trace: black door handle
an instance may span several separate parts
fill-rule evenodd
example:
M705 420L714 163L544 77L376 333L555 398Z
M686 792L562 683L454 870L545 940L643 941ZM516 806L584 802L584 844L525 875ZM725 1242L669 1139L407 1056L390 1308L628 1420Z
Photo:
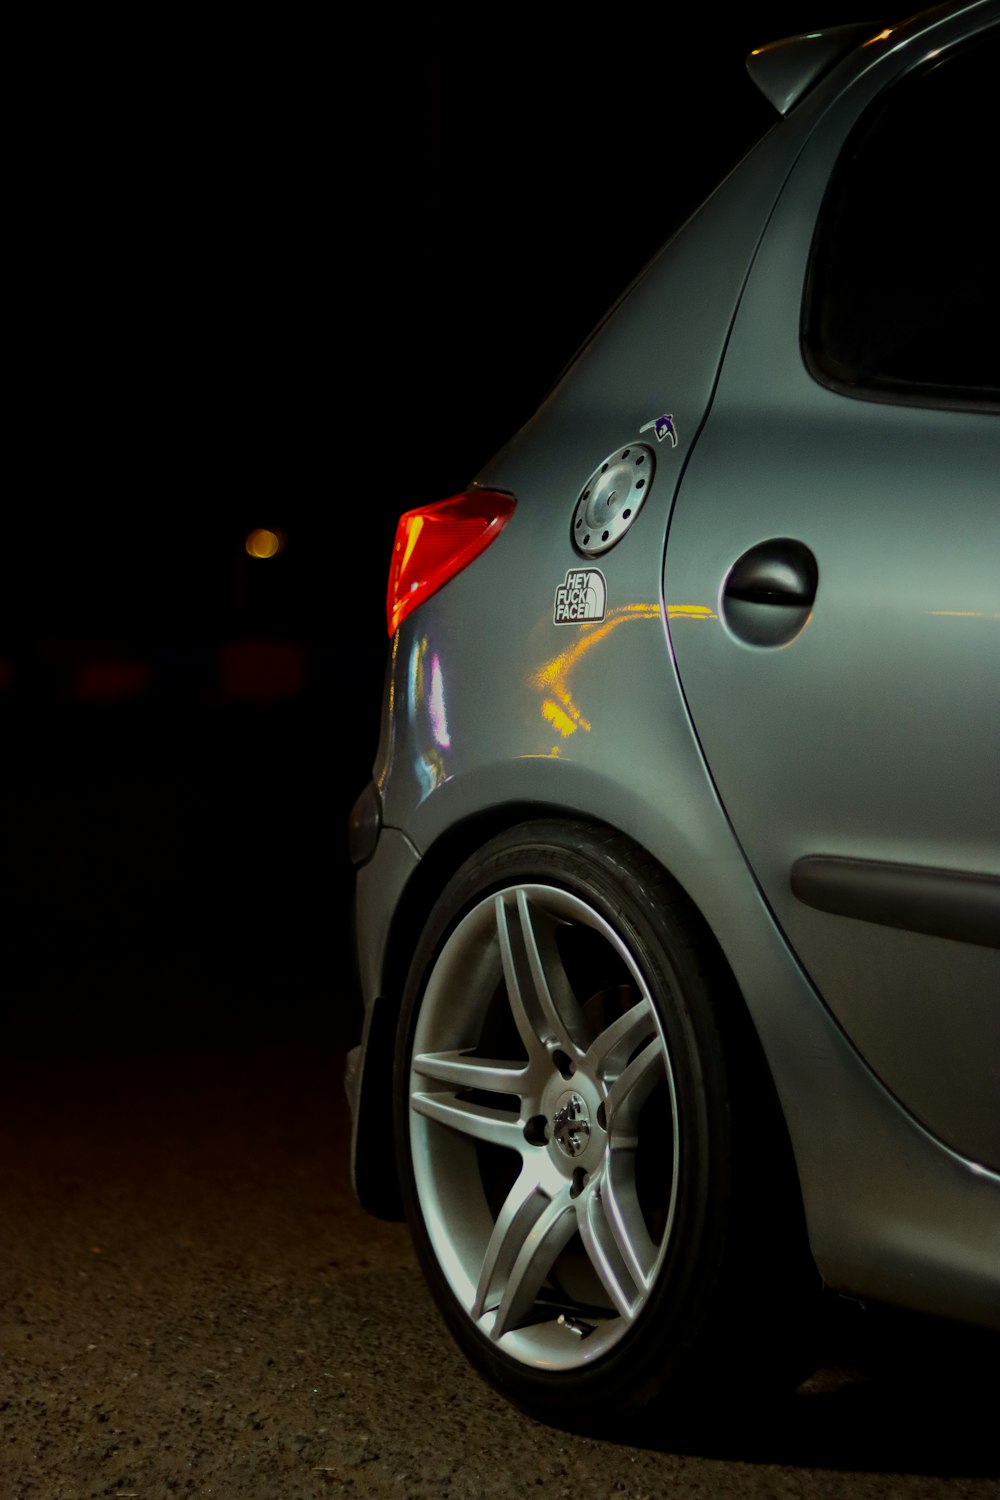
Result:
M776 538L753 547L739 558L728 574L722 590L722 609L724 620L734 635L749 644L759 646L787 645L802 629L809 619L818 584L818 567L812 552L800 542L789 538Z

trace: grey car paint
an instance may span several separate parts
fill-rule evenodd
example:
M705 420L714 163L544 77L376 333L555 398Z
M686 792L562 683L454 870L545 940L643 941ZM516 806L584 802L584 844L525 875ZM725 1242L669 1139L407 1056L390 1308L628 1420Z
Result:
M820 914L789 894L789 872L798 855L848 853L941 864L940 834L926 806L920 836L902 833L935 769L918 763L885 778L895 812L880 814L880 841L853 839L835 812L853 759L858 773L876 759L836 723L849 765L827 754L817 782L814 746L795 745L797 711L788 696L809 694L809 652L822 652L823 670L853 680L878 625L911 692L923 669L892 637L893 580L877 562L891 554L940 580L943 562L909 530L884 523L879 559L853 556L844 514L857 514L857 466L920 465L914 504L934 522L949 450L993 418L952 412L936 445L921 441L920 412L854 402L808 384L788 328L760 312L775 278L802 277L803 233L786 245L778 225L806 210L821 187L817 169L863 101L864 87L840 98L836 69L712 196L610 315L536 415L477 478L517 496L517 511L496 543L403 623L392 642L381 739L374 772L383 832L357 879L359 966L367 1018L361 1053L352 1059L353 1169L361 1201L375 1202L374 1180L387 1172L376 1122L386 1100L393 1016L408 927L489 824L516 823L534 808L601 817L643 844L686 889L725 950L760 1036L788 1119L816 1265L833 1288L1000 1327L1000 1201L988 1060L976 1062L975 1034L991 1020L979 964L987 950ZM837 929L846 924L882 947L878 975L891 963L892 942L919 943L961 965L974 989L947 1066L970 1066L970 1099L948 1105L900 1032L913 1028L905 998L877 979L864 1003L886 1008L872 1025L842 992L848 978ZM633 526L599 564L607 585L606 620L586 627L554 624L553 599L568 570L581 565L569 532L580 489L598 464L638 440L645 424L665 411L674 416L678 445L657 445L655 481ZM802 532L802 484L817 492L805 541L820 561L815 615L791 649L744 646L720 621L722 585L730 567L753 544ZM782 393L814 417L801 443L778 433L754 377L763 345L782 370ZM982 820L956 787L961 841L947 858L980 870L988 852ZM951 617L930 615L918 625L942 672L965 660L971 635L947 634ZM931 959L917 1014L925 1030L934 1020L940 959ZM919 754L940 766L953 751L932 726L924 726ZM874 89L878 68L903 66L905 42L897 42L859 76ZM792 742L778 754L759 695L784 721ZM885 695L884 681L851 686L866 716ZM762 814L780 789L792 812L778 832ZM974 558L960 607L979 607L982 575ZM988 438L978 473L995 490L996 437ZM763 468L778 444L786 479L769 489ZM906 742L903 722L884 728L883 754ZM730 454L699 441L704 423L734 445ZM950 502L976 511L975 476Z
M685 696L723 802L775 916L831 1009L887 1086L934 1132L972 1160L1000 1169L1000 951L989 947L815 910L795 898L789 881L794 863L806 855L846 857L962 874L996 872L1000 816L998 681L1000 626L997 568L1000 423L992 412L940 411L853 399L824 388L805 368L800 348L797 302L786 289L802 285L824 186L848 128L890 71L914 60L900 47L828 109L779 199L741 302L705 435L686 473L666 552L665 598L702 601L713 613L698 623L672 618L670 630ZM818 593L805 629L775 650L748 644L728 609L724 581L742 553L787 537L807 546L819 567Z

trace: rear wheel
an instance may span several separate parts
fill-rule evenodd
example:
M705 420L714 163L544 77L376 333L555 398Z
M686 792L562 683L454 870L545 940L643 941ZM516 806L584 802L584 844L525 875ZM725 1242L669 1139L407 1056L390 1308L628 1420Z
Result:
M767 1182L769 1171L737 1137L739 1097L732 1055L739 1012L728 975L690 904L648 856L626 839L592 825L550 822L522 826L492 842L464 866L442 895L415 958L403 1003L397 1061L397 1129L407 1214L427 1281L461 1349L494 1385L541 1420L584 1427L639 1413L668 1393L676 1399L723 1375L716 1362L745 1349L747 1298L736 1287L761 1266L775 1226L749 1234L750 1170ZM748 1113L750 1137L762 1139Z

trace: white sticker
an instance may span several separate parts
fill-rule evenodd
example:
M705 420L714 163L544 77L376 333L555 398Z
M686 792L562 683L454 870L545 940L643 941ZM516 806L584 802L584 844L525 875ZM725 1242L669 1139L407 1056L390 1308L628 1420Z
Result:
M593 568L585 569L576 568L567 571L564 583L555 590L553 621L557 625L604 621L606 611L606 583L602 571Z

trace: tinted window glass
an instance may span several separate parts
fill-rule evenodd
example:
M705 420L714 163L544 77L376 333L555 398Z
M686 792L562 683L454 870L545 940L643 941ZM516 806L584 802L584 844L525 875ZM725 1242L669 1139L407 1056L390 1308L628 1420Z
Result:
M936 61L898 83L860 123L845 148L820 219L807 285L804 342L807 359L817 377L855 396L931 404L994 405L1000 398L1000 240L996 223L1000 38L996 34Z

